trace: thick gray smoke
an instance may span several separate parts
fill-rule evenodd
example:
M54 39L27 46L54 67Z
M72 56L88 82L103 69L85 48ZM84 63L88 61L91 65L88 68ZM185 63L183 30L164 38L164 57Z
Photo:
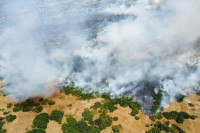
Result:
M73 81L76 86L83 87L88 91L110 92L113 96L127 94L127 93L132 95L141 102L151 101L153 92L158 88L162 89L166 94L163 101L163 105L174 98L177 94L182 94L186 95L199 90L200 73L199 56L200 19L198 15L200 4L199 0L162 0L149 0L125 1L104 0L100 1L92 0L72 1L68 0L56 1L47 0L43 1L30 0L29 2L23 0L8 2L2 0L0 11L1 19L0 30L0 57L1 75L3 78L4 86L3 90L7 93L15 100L19 100L31 97L49 95L55 91L49 90L46 86L51 83L57 81L61 84L69 84Z

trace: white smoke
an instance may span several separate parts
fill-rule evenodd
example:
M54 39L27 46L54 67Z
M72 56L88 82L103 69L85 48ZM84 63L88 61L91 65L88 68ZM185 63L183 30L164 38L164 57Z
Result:
M199 47L200 25L199 27L200 19L198 15L200 3L196 0L181 0L151 1L146 0L130 1L84 1L80 2L76 1L63 1L54 3L50 0L45 2L33 2L28 4L24 0L16 1L11 4L6 3L6 7L2 8L2 14L7 17L8 24L4 24L0 36L0 57L1 75L5 84L4 91L15 96L20 99L45 95L45 86L58 80L61 83L69 84L73 81L76 86L84 87L86 89L92 88L92 91L105 92L109 92L113 95L120 95L127 93L133 95L140 101L139 93L142 89L145 93L150 88L145 88L145 82L155 83L155 88L160 88L168 94L168 99L172 99L178 94L189 94L193 92L199 91L199 78L200 73L198 57ZM107 18L101 22L96 21L100 20L97 16L95 22L96 27L90 23L89 26L85 24L89 18L99 14L105 15L110 14L115 16L125 15L124 19L116 21L111 21ZM86 40L87 36L91 36L90 31L96 37ZM18 10L25 6L27 9ZM168 101L164 100L163 105ZM37 8L32 8L35 4ZM55 26L60 26L60 29Z

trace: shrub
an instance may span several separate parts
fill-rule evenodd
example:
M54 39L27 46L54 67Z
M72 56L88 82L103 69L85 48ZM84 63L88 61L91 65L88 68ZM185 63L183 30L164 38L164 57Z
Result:
M135 116L135 120L139 120L140 118L141 117Z
M20 109L19 107L14 107L13 110L13 112L17 112L21 110Z
M131 102L129 105L129 106L132 110L131 115L134 116L137 114L138 114L139 110L140 110L141 106L138 102Z
M112 117L111 117L107 115L100 115L100 117L94 121L95 125L97 125L100 130L102 130L106 128L107 127L111 126L112 124Z
M67 123L65 123L62 125L62 129L64 133L66 132L67 133L100 133L100 131L97 127L93 126L88 126L88 124L84 121L82 120L77 122L76 119L71 116L68 116L67 119Z
M37 106L32 110L35 111L37 113L41 112L43 109L43 107L41 106Z
M151 125L147 124L146 123L145 127L149 127Z
M194 119L198 117L194 115L192 115L191 114L190 119L194 120Z
M158 121L159 122L155 122L157 123L153 126L159 128L160 131L171 132L172 131L170 127L169 128L167 124L162 124L162 123Z
M70 104L66 107L71 107L73 105L71 104Z
M103 98L107 100L110 100L110 94L108 93L103 93L102 95L102 99Z
M32 100L31 99L27 99L25 102L17 104L14 105L13 111L16 112L20 111L21 109L23 112L27 112L32 110L32 107L40 105L38 104L40 103L36 103Z
M79 88L75 88L74 86L66 86L65 88L64 86L64 91L66 95L71 94L78 97L83 100L89 99L93 99L94 98L94 94L92 93L85 93L84 94L83 89Z
M39 102L41 102L45 99L41 98L40 97Z
M2 129L1 131L0 129L0 133L6 133L8 131L6 129Z
M22 111L25 112L31 111L31 108L29 107L24 107L23 106Z
M148 131L145 133L161 133L161 132L158 127L154 127L152 128Z
M32 129L32 130L25 132L28 133L45 133L47 132L43 129Z
M93 99L94 98L94 94L92 93L82 93L80 99L84 100L89 99Z
M180 124L183 124L184 122L184 117L180 115L176 118L176 122Z
M181 117L182 115L184 119L189 119L190 117L190 115L188 113L184 112L179 112L179 114Z
M48 99L46 99L42 100L42 103L40 104L45 105L48 103Z
M96 109L101 107L103 105L99 102L97 102L90 108Z
M11 103L7 104L7 108L11 108L13 105L14 104Z
M175 98L177 102L182 102L185 97L184 95L180 94L178 96L177 94Z
M119 118L115 116L113 119L115 121L119 120L117 119Z
M3 115L6 115L10 113L10 111L6 111L8 112L4 112Z
M187 104L191 107L194 107L194 104L190 103Z
M56 103L52 100L50 100L49 102L48 100L48 105L54 105Z
M115 103L111 100L112 101L109 101L105 103L103 104L105 105L103 105L105 109L107 109L111 112L115 112L113 111L117 110L117 107L115 107Z
M2 128L5 123L5 121L2 121L5 119L2 117L0 117L0 130L2 130Z
M75 118L72 117L74 116L68 116L66 120L68 123L73 125L77 123L75 122L77 122Z
M53 120L59 123L60 124L61 124L64 113L64 112L59 110L56 110L52 111L52 112L50 116L50 120Z
M169 112L163 112L163 116L168 119L176 119L178 117L179 113L176 111L173 111Z
M157 113L157 114L150 116L150 118L153 122L154 121L157 119L159 119L159 120L163 118L163 117L161 113Z
M92 121L94 116L89 109L85 109L83 113L82 114L83 118L84 116L84 120L91 122Z
M132 102L133 101L133 97L124 96L120 98L116 98L115 100L116 104L120 104L121 107L125 107L129 106Z
M113 133L120 133L120 129L122 128L121 125L115 125L117 126L112 126L112 129Z
M6 116L6 118L7 122L11 122L15 120L16 119L16 115L10 115Z
M37 114L34 120L33 121L33 126L37 127L38 128L46 129L47 127L47 125L49 121L49 115L46 113L42 113L38 115Z

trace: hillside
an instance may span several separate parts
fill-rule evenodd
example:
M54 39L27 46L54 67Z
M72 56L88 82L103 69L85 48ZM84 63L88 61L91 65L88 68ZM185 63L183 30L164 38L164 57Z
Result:
M26 106L23 107L24 110L19 110L13 113L13 108L19 107L11 104L15 103L10 102L6 96L2 94L0 96L0 117L4 118L5 117L11 114L16 115L16 119L14 119L11 123L4 119L1 121L6 121L2 128L3 129L7 130L7 133L24 133L35 128L38 129L33 126L33 121L38 114L44 113L51 114L55 110L63 111L64 113L61 124L55 120L50 120L47 124L46 133L62 133L62 124L66 122L66 118L71 116L80 122L83 117L88 125L94 125L85 119L87 118L82 115L85 109L89 109L93 115L92 119L94 120L99 118L101 113L99 113L99 109L94 107L93 105L98 102L104 104L109 100L105 97L103 98L99 96L92 98L84 100L77 96L70 94L66 95L63 91L58 91L57 93L50 97L47 100L39 98L32 99L28 102L33 101L33 103L40 103L34 106L30 107L30 110L25 110ZM127 106L123 107L118 104L114 106L118 108L111 111L107 110L106 115L113 118L112 125L105 126L105 129L102 128L100 132L105 133L113 132L112 127L117 125L121 133L143 133L151 129L154 125L159 127L155 122L151 120L149 116L145 115L143 112L139 111L139 113L133 116L131 114L131 109ZM161 120L157 119L154 121L160 121L164 126L167 121L170 123L167 127L173 127L170 125L175 124L181 128L188 133L196 133L200 132L200 127L198 126L200 123L200 114L199 110L200 104L199 105L200 100L200 96L195 94L188 97L184 98L183 102L177 103L179 102L171 102L169 107L164 109L163 112L169 112L174 110L179 112L182 111L186 112L190 115L198 116L194 119L185 119L184 124L179 124L174 120L168 120L165 118L163 116ZM38 113L33 109L40 104L44 109L38 111ZM182 131L172 128L171 132L180 132ZM114 116L118 118L118 120L114 120ZM162 133L166 131L161 128ZM106 109L110 109L111 106ZM40 132L34 132L39 133Z

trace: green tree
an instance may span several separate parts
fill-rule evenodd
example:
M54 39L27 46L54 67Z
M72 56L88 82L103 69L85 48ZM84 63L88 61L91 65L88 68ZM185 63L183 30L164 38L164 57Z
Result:
M50 120L53 120L59 123L60 124L61 124L64 113L64 112L59 110L56 110L52 111L52 112L50 116Z
M16 115L10 115L6 116L6 118L7 122L11 122L15 120L16 119Z
M42 113L38 115L37 114L34 120L33 121L33 125L38 128L46 129L47 127L47 125L49 121L49 115L46 113Z

